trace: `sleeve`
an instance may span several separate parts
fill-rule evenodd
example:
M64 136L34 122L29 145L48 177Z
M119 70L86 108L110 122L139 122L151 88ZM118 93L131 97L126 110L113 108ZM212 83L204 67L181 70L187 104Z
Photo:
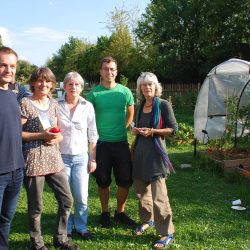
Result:
M165 126L165 127L172 128L174 131L174 135L178 130L178 125L173 111L172 107L169 102L165 100L161 100L161 111L163 119Z
M28 106L28 102L27 98L23 98L22 100L21 98L20 104L21 116L27 118L29 117Z
M89 111L87 119L88 136L88 141L91 143L96 143L99 137L97 131L96 125L95 112L93 105L90 102L89 105Z
M94 98L93 91L91 91L87 94L86 99L87 100L93 104L94 106Z

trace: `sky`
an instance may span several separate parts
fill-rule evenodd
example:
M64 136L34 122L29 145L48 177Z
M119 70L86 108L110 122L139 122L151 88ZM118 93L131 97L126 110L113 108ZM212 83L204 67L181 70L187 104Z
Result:
M97 38L103 35L110 35L109 30L105 27L111 12L122 8L128 10L138 7L139 10L138 17L145 12L145 9L151 0L61 0L13 0L9 1L1 1L0 17L0 34L4 45L12 48L18 53L19 59L26 60L35 65L40 66L44 65L48 59L58 52L61 46L68 41L69 35L81 39L86 39L91 42L96 42Z

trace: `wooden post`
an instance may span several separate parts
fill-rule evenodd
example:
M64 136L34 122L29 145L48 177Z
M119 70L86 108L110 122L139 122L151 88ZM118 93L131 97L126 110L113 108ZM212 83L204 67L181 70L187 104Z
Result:
M194 142L194 157L196 157L197 151L197 139L195 137Z
M169 96L168 99L168 101L172 107L172 96Z

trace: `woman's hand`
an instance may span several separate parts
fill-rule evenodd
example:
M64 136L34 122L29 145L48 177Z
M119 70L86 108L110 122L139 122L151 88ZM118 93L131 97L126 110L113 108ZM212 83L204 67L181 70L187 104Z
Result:
M132 130L133 135L135 135L139 134L139 128L135 127L132 127L131 132Z
M89 163L89 173L92 173L96 170L97 164L95 160L91 160Z
M55 133L49 132L49 129L45 130L43 132L43 140L45 141L47 145L51 146L57 144L62 141L62 137L63 138L61 133L59 132L60 133Z
M143 136L146 137L153 136L153 128L148 128L142 127L144 128L138 128L139 133Z

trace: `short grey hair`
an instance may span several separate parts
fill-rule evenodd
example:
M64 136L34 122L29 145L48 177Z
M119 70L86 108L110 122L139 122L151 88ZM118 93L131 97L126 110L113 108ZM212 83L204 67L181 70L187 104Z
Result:
M82 85L82 89L84 86L84 80L81 75L77 72L71 72L67 73L63 81L64 85L65 86L69 81L74 80L75 80Z
M142 72L138 78L137 81L137 86L136 90L137 96L139 99L143 99L144 97L141 90L141 85L145 83L153 83L155 86L155 96L156 96L160 97L162 94L162 87L158 80L158 79L154 73L148 72Z

